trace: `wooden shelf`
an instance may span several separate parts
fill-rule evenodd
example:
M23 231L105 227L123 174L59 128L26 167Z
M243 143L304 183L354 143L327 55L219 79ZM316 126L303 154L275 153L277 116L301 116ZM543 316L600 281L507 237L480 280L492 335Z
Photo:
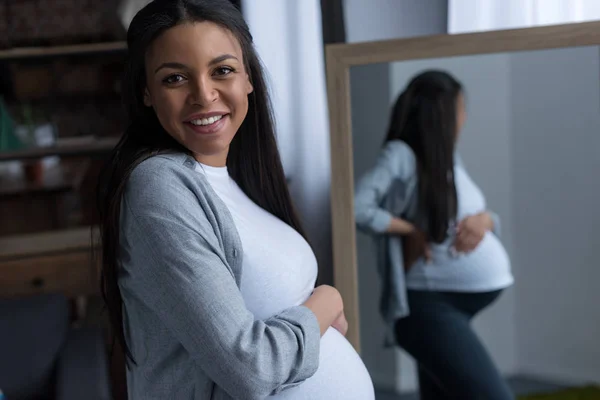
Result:
M0 237L0 261L11 260L11 259L44 255L76 250L87 250L91 249L92 227L87 226L65 230L8 236Z
M15 105L19 106L23 104L39 105L44 106L60 104L75 104L79 105L83 103L86 104L121 104L121 96L117 91L107 92L91 92L84 92L60 94L51 94L41 97L21 98L17 100L10 100L6 102L10 105Z
M57 165L45 168L41 180L37 181L29 181L24 175L10 174L0 175L0 199L13 196L19 196L35 194L51 195L61 193L79 190L90 165L90 160L87 159L70 165L65 163L58 163Z
M123 41L113 42L85 44L45 47L28 47L0 50L0 60L7 59L19 59L43 57L86 54L110 52L123 51L127 50L127 44Z
M20 160L41 158L49 156L71 156L88 155L108 152L113 149L120 139L111 137L105 138L89 140L84 140L77 142L59 144L51 147L39 147L7 152L0 152L0 161Z

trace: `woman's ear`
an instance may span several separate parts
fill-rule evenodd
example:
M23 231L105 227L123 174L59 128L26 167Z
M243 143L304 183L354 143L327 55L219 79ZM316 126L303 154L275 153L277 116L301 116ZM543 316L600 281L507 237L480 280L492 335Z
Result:
M252 93L254 89L249 76L250 75L246 74L246 90L248 95Z
M147 88L146 88L144 92L144 104L148 107L152 107L152 103L150 94Z

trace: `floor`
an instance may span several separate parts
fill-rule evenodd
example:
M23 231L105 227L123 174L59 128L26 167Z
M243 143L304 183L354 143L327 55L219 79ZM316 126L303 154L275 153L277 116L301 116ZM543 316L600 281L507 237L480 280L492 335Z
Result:
M536 380L523 377L516 377L508 379L510 385L516 395L521 395L547 392L562 388L558 385L553 385L555 384L541 382ZM376 391L376 400L419 400L418 394L404 394L400 395L392 393L388 393L380 391Z

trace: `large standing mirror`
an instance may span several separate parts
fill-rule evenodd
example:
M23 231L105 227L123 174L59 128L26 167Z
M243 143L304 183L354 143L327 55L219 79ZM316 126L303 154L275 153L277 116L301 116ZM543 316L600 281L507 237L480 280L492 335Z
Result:
M514 282L491 306L477 316L472 325L502 373L507 376L527 376L565 386L600 382L600 322L599 299L600 265L596 254L600 243L600 183L600 22L586 23L459 35L450 35L327 46L327 72L331 130L332 180L332 201L335 284L344 298L350 341L359 350L377 388L411 391L416 385L416 370L410 359L396 347L383 347L386 327L379 311L382 281L378 267L378 250L372 235L356 228L354 197L357 183L378 161L388 131L393 105L414 76L429 70L445 71L462 84L467 121L461 126L457 150L468 174L485 196L486 206L500 217L502 233L499 239L509 258Z

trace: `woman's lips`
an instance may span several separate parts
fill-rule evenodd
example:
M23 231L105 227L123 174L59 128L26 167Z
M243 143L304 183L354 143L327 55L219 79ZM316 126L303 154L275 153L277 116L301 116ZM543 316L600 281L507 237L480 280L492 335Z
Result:
M198 124L191 121L185 122L186 125L195 132L199 134L212 134L217 133L224 127L225 123L228 118L228 114L222 116L217 120L211 123L205 124ZM197 121L202 121L202 120L206 121L208 119L203 119L201 120L194 120ZM216 117L210 117L214 119Z

